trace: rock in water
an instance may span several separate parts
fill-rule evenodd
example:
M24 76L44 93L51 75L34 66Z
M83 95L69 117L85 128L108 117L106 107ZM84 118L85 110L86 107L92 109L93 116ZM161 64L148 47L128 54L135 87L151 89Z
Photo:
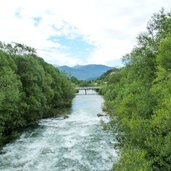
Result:
M65 115L64 118L65 119L69 118L69 116L67 115Z
M107 115L100 113L97 114L98 117L105 116Z

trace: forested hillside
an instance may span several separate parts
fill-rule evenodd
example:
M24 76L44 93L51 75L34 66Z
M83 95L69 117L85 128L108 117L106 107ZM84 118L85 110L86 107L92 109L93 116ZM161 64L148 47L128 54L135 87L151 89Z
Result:
M60 109L71 106L71 101L74 95L74 88L70 81L60 72L56 68L49 64L48 64L42 59L37 56L35 49L29 47L24 45L15 43L11 44L5 44L0 41L0 146L9 141L12 137L16 136L17 132L30 124L35 121L42 118L58 115Z
M123 61L125 65L122 69L111 72L105 77L106 84L103 88L102 92L105 97L105 109L109 114L111 118L111 122L108 126L116 133L117 139L116 148L119 148L119 157L117 162L113 164L113 169L117 171L152 171L150 170L159 171L167 171L171 170L171 13L165 13L163 9L157 14L153 15L147 26L147 31L139 35L137 39L138 41L137 46L133 49L131 53L123 57Z
M62 71L66 73L69 77L73 77L72 76L77 78L78 80L82 80L87 81L94 80L96 79L104 73L109 70L113 68L105 65L94 64L90 64L88 65L77 65L72 67L66 66L62 66L58 67L60 71Z

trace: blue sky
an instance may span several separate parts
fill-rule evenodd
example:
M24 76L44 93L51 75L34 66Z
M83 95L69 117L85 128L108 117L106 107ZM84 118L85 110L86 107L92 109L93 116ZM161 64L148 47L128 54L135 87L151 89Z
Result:
M34 24L36 27L41 23L42 17L34 17L33 16Z
M70 38L66 36L58 36L54 35L49 37L49 40L55 43L59 43L62 47L61 46L60 51L63 53L67 53L74 57L75 58L79 58L77 59L81 58L84 62L89 55L90 55L91 51L93 51L94 48L95 50L95 46L92 44L91 44L85 40L80 36L81 37Z
M146 30L146 26L152 15L157 12L163 7L168 11L171 11L171 1L167 0L107 0L42 0L44 1L36 0L0 0L1 3L0 10L1 25L0 30L0 40L6 42L16 42L23 43L29 46L36 48L39 56L43 57L47 62L58 65L67 65L71 66L81 64L103 64L111 66L122 66L121 57L130 52L132 48L136 45L136 39L137 35Z

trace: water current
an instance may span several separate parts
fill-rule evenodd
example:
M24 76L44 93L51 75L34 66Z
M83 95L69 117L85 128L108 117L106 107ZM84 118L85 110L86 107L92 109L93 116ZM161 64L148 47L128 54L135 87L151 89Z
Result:
M38 128L33 128L25 131L17 140L6 145L3 149L0 155L0 171L111 171L112 167L112 164L116 157L116 154L113 148L114 140L113 136L111 132L103 130L103 126L101 125L100 118L97 117L97 113L101 113L102 111L103 98L99 95L95 94L91 95L91 93L87 95L80 95L81 93L73 99L72 105L72 109L71 113L67 119L59 118L52 118L40 120Z

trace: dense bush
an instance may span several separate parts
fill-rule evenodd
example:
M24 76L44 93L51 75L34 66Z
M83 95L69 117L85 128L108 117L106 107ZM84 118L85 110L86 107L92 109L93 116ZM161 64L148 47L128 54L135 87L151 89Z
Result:
M122 58L125 65L122 69L109 74L104 78L107 82L102 91L105 97L105 107L111 118L110 126L113 131L116 132L117 140L116 148L120 150L119 158L113 166L114 170L129 171L146 171L150 170L159 171L167 171L171 170L171 13L166 13L162 9L158 14L154 14L151 21L148 23L147 32L141 34L138 38L138 45L133 49L131 53Z
M35 50L26 46L17 43L11 44L5 44L0 41L0 146L11 139L12 137L16 135L18 131L27 126L33 122L45 117L49 117L58 115L59 110L71 106L71 101L74 95L74 87L71 83L65 76L65 75L59 72L58 69L47 63L42 59L36 56Z

